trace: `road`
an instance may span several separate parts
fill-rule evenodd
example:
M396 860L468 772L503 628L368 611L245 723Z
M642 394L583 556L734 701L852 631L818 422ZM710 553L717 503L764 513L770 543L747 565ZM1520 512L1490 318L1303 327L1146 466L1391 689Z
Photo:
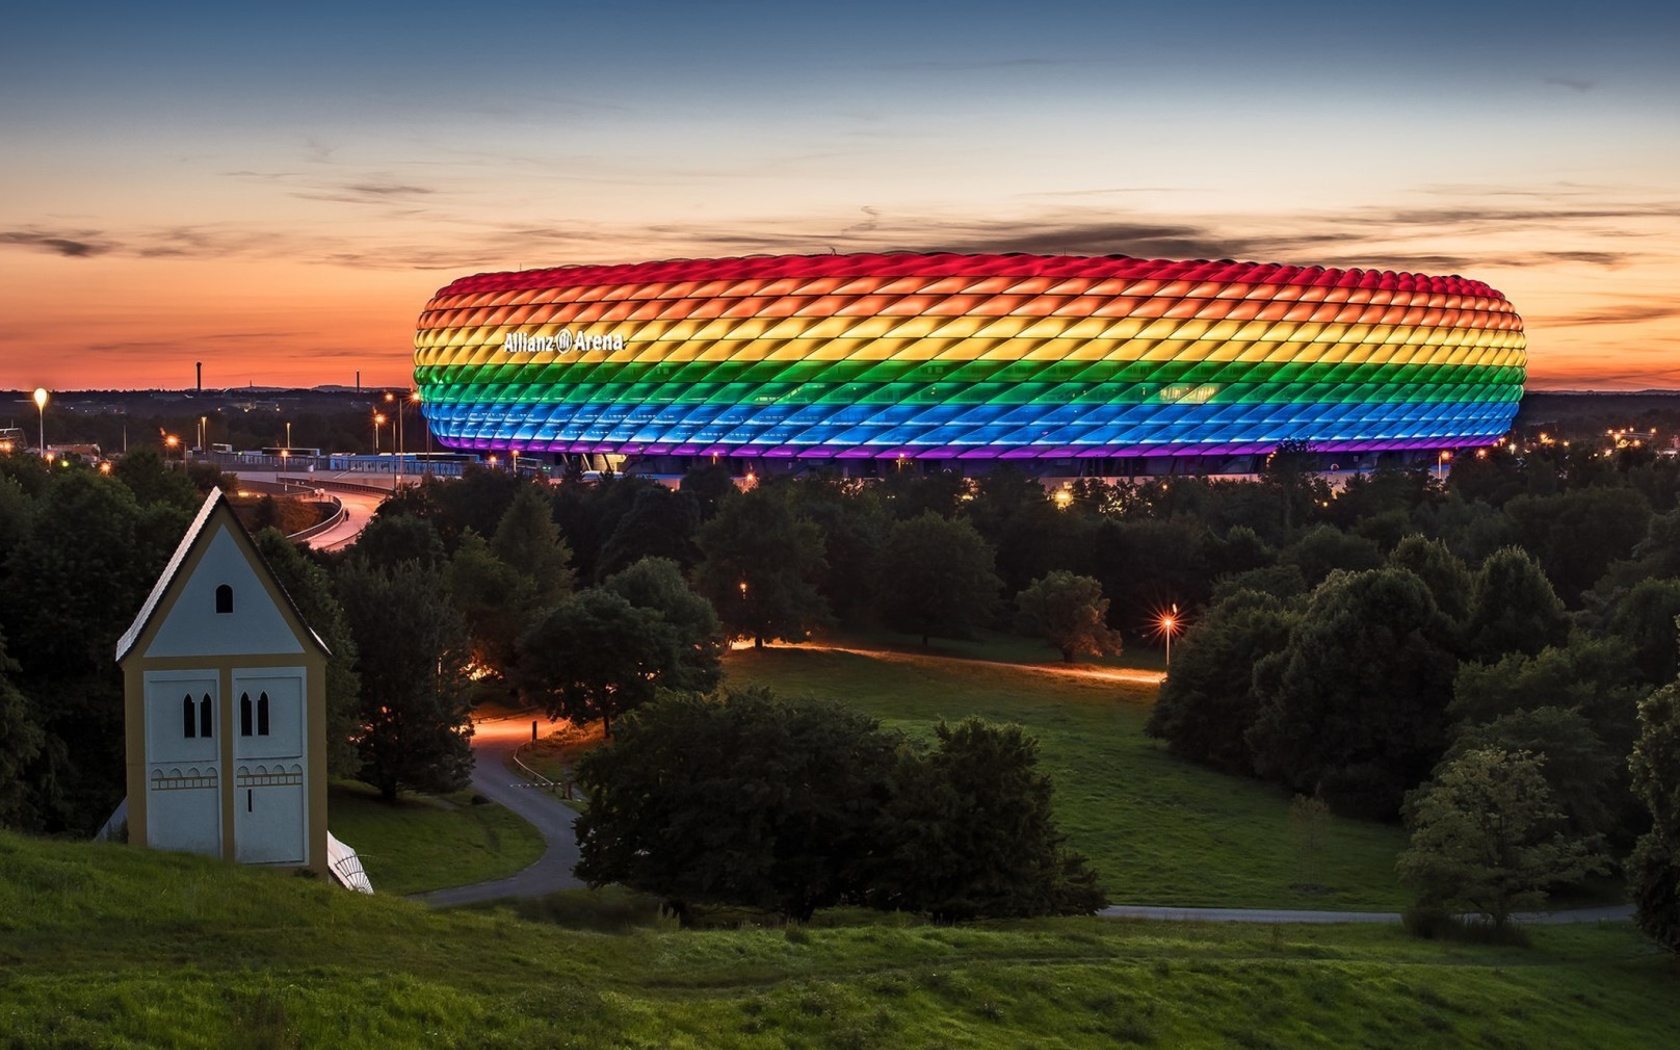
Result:
M436 891L420 897L436 907L500 898L537 896L585 885L571 874L580 856L572 824L578 814L547 791L534 787L510 770L512 755L520 743L530 740L530 719L522 717L477 723L472 743L476 766L471 783L476 791L505 806L537 829L548 846L540 859L512 877Z
M386 496L382 494L353 492L342 490L326 490L341 501L346 511L346 517L331 528L304 541L313 549L329 551L338 550L353 543L371 519Z

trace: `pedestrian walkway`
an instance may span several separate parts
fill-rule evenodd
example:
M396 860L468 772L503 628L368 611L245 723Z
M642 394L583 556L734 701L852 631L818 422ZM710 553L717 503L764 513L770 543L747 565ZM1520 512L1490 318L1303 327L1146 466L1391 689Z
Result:
M544 855L531 865L511 877L435 891L418 897L438 907L509 897L532 897L585 886L571 873L579 858L573 823L578 813L547 790L536 790L511 770L511 756L520 743L529 739L530 721L524 717L477 723L473 740L475 767L472 783L475 790L515 813L538 830L547 845Z

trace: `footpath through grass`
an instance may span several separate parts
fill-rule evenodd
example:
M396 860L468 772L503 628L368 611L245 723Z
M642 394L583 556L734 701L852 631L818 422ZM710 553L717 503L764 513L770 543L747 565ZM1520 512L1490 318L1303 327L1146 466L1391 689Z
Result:
M377 893L402 895L493 880L514 874L538 860L546 847L536 829L497 803L474 804L471 789L442 798L403 793L394 807L383 803L373 789L360 783L340 782L331 785L329 801L329 824L334 836L356 849Z
M576 1047L851 1050L958 1046L1014 1050L1125 1046L1360 1047L1653 1047L1670 1045L1680 1026L1680 968L1622 926L1537 929L1531 949L1412 942L1396 927L1229 927L1075 919L937 927L893 917L784 930L592 932L518 920L509 912L436 911L409 900L351 894L310 879L117 846L35 841L0 832L0 1047ZM549 914L589 912L588 895Z
M1042 765L1056 781L1058 818L1072 845L1092 856L1114 903L1339 910L1399 910L1406 902L1393 873L1394 858L1405 843L1402 828L1332 817L1325 846L1317 859L1306 856L1289 821L1290 795L1259 781L1216 773L1172 757L1143 731L1157 691L1154 686L1070 677L1051 667L1041 671L981 662L918 659L914 653L895 653L889 658L793 647L734 650L724 663L730 685L762 683L785 695L826 697L844 702L915 734L928 734L939 719L955 721L970 715L1025 725L1040 739Z

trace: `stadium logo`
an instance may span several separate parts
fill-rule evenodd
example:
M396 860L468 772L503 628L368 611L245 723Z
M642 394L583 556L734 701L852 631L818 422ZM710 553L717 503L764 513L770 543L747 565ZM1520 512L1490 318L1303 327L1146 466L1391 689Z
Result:
M616 351L624 349L625 343L622 334L605 335L584 333L563 329L553 336L536 335L520 332L507 333L504 337L502 351L509 353L561 353L595 351Z

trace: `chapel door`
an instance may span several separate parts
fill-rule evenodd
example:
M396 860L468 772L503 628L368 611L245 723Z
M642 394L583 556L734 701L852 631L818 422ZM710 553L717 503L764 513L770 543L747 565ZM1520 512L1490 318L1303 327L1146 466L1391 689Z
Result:
M230 732L234 733L234 828L237 860L248 863L307 864L307 791L306 780L304 678L302 670L235 672L233 688L232 721Z

